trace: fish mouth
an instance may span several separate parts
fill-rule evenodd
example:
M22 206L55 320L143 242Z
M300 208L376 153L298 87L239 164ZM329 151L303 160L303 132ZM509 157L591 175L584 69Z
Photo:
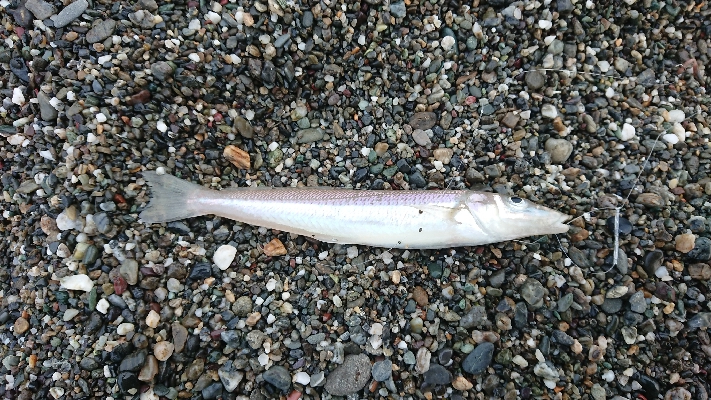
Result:
M551 226L558 231L555 233L565 233L569 231L570 225L569 225L565 223L572 219L572 217L566 214L561 213L560 212L555 221Z

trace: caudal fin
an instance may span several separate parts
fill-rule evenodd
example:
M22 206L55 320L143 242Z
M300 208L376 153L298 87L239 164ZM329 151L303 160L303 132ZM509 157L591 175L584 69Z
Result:
M178 178L168 174L164 174L160 175L153 171L146 171L141 174L151 188L150 201L144 210L140 213L139 217L142 222L146 224L166 222L174 221L206 214L199 206L195 200L198 198L200 192L210 192L201 186L195 184Z

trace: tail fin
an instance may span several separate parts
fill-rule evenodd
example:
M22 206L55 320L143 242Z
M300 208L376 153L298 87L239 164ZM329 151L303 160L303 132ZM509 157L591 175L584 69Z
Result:
M174 221L206 214L197 203L196 200L200 192L209 192L203 187L167 174L160 175L153 171L146 171L141 174L151 188L151 200L144 210L140 213L139 217L142 222L146 224L166 222Z

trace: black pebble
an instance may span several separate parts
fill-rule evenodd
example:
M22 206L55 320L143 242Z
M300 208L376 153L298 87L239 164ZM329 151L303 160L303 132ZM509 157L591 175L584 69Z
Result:
M627 235L631 233L633 227L629 220L625 218L619 217L619 233L622 235ZM606 226L609 231L614 234L615 221L615 217L613 216L606 220Z

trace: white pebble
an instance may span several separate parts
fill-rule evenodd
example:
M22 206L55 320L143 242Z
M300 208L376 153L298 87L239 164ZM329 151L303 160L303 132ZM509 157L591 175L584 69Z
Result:
M382 335L383 333L383 325L380 323L374 323L371 327L369 331L369 334L374 335Z
M608 61L602 60L600 61L598 61L597 65L600 69L602 73L604 73L608 72L610 68L610 64Z
M392 261L392 254L387 251L386 251L381 254L382 261L386 264L390 264Z
M346 249L347 253L347 258L353 259L353 258L357 257L359 253L358 248L357 246L351 246Z
M615 376L614 372L612 370L608 370L601 376L605 381L610 382L611 382L614 380Z
M262 353L258 358L258 362L259 362L261 366L266 366L269 362L269 356L266 354Z
M541 115L544 117L552 119L556 118L559 115L555 106L550 104L546 104L541 107Z
M57 216L56 220L57 228L62 231L73 229L77 226L76 220L73 220L67 215L65 210Z
M445 36L442 40L440 46L446 51L450 51L448 50L452 49L456 42L455 38L451 36Z
M624 123L622 128L620 132L618 133L617 137L622 141L628 141L634 138L636 134L636 132L635 128L631 125L627 123Z
M161 133L165 133L166 132L168 128L165 122L161 120L157 122L156 127Z
M303 385L308 385L310 382L310 376L308 373L301 371L302 372L298 372L294 375L293 382Z
M96 306L96 310L103 314L107 314L109 307L110 309L110 303L105 299L103 298L98 301Z
M551 21L545 20L539 20L538 23L539 28L546 30L550 29L552 26L553 25Z
M11 100L14 104L22 106L25 102L25 98L23 93L22 92L23 87L15 87L13 90L12 100Z
M87 292L91 291L95 283L85 274L78 274L65 277L60 279L60 286L65 288L69 290L79 290Z
M195 30L200 29L201 27L201 23L198 19L194 19L192 20L191 20L188 26L188 29Z
M155 328L157 327L159 322L160 322L160 316L155 310L151 310L148 314L145 321L147 326L152 327L150 328Z
M67 309L64 314L63 317L64 322L72 320L75 316L79 314L79 310L75 309Z
M270 292L275 290L277 281L275 279L271 278L266 284L266 289Z
M668 112L669 116L668 117L668 121L673 123L677 122L679 123L684 121L685 119L685 115L684 111L680 110L672 110Z
M134 331L135 327L134 324L130 323L120 323L116 330L117 335L122 335L122 336L127 334L130 332Z
M343 304L342 301L338 295L334 295L333 299L333 303L335 307L340 308L338 307L342 307Z
M107 121L107 117L102 113L98 113L96 116L97 122L102 123Z
M524 368L528 367L529 363L528 362L525 358L520 355L517 355L513 357L512 362L519 366L519 367Z
M51 161L55 161L55 160L52 154L49 150L43 150L39 152L39 155L44 158Z
M670 133L662 135L662 138L664 141L673 145L679 142L679 138L676 134Z
M97 63L100 65L102 65L110 61L111 61L112 57L111 55L103 55L105 56L101 56L97 59Z
M178 280L174 278L170 278L167 282L166 286L169 292L177 293L183 289L183 285Z
M220 270L227 270L235 258L237 250L234 246L228 245L221 245L215 252L213 258L213 262L217 265Z
M216 25L220 23L221 19L221 16L215 12L211 11L207 13L207 20L209 20L212 24Z
M615 92L613 88L612 87L608 87L606 90L605 94L607 98L611 98L615 96Z
M200 62L200 58L198 54L196 53L192 53L188 55L188 57L191 61L196 62Z

